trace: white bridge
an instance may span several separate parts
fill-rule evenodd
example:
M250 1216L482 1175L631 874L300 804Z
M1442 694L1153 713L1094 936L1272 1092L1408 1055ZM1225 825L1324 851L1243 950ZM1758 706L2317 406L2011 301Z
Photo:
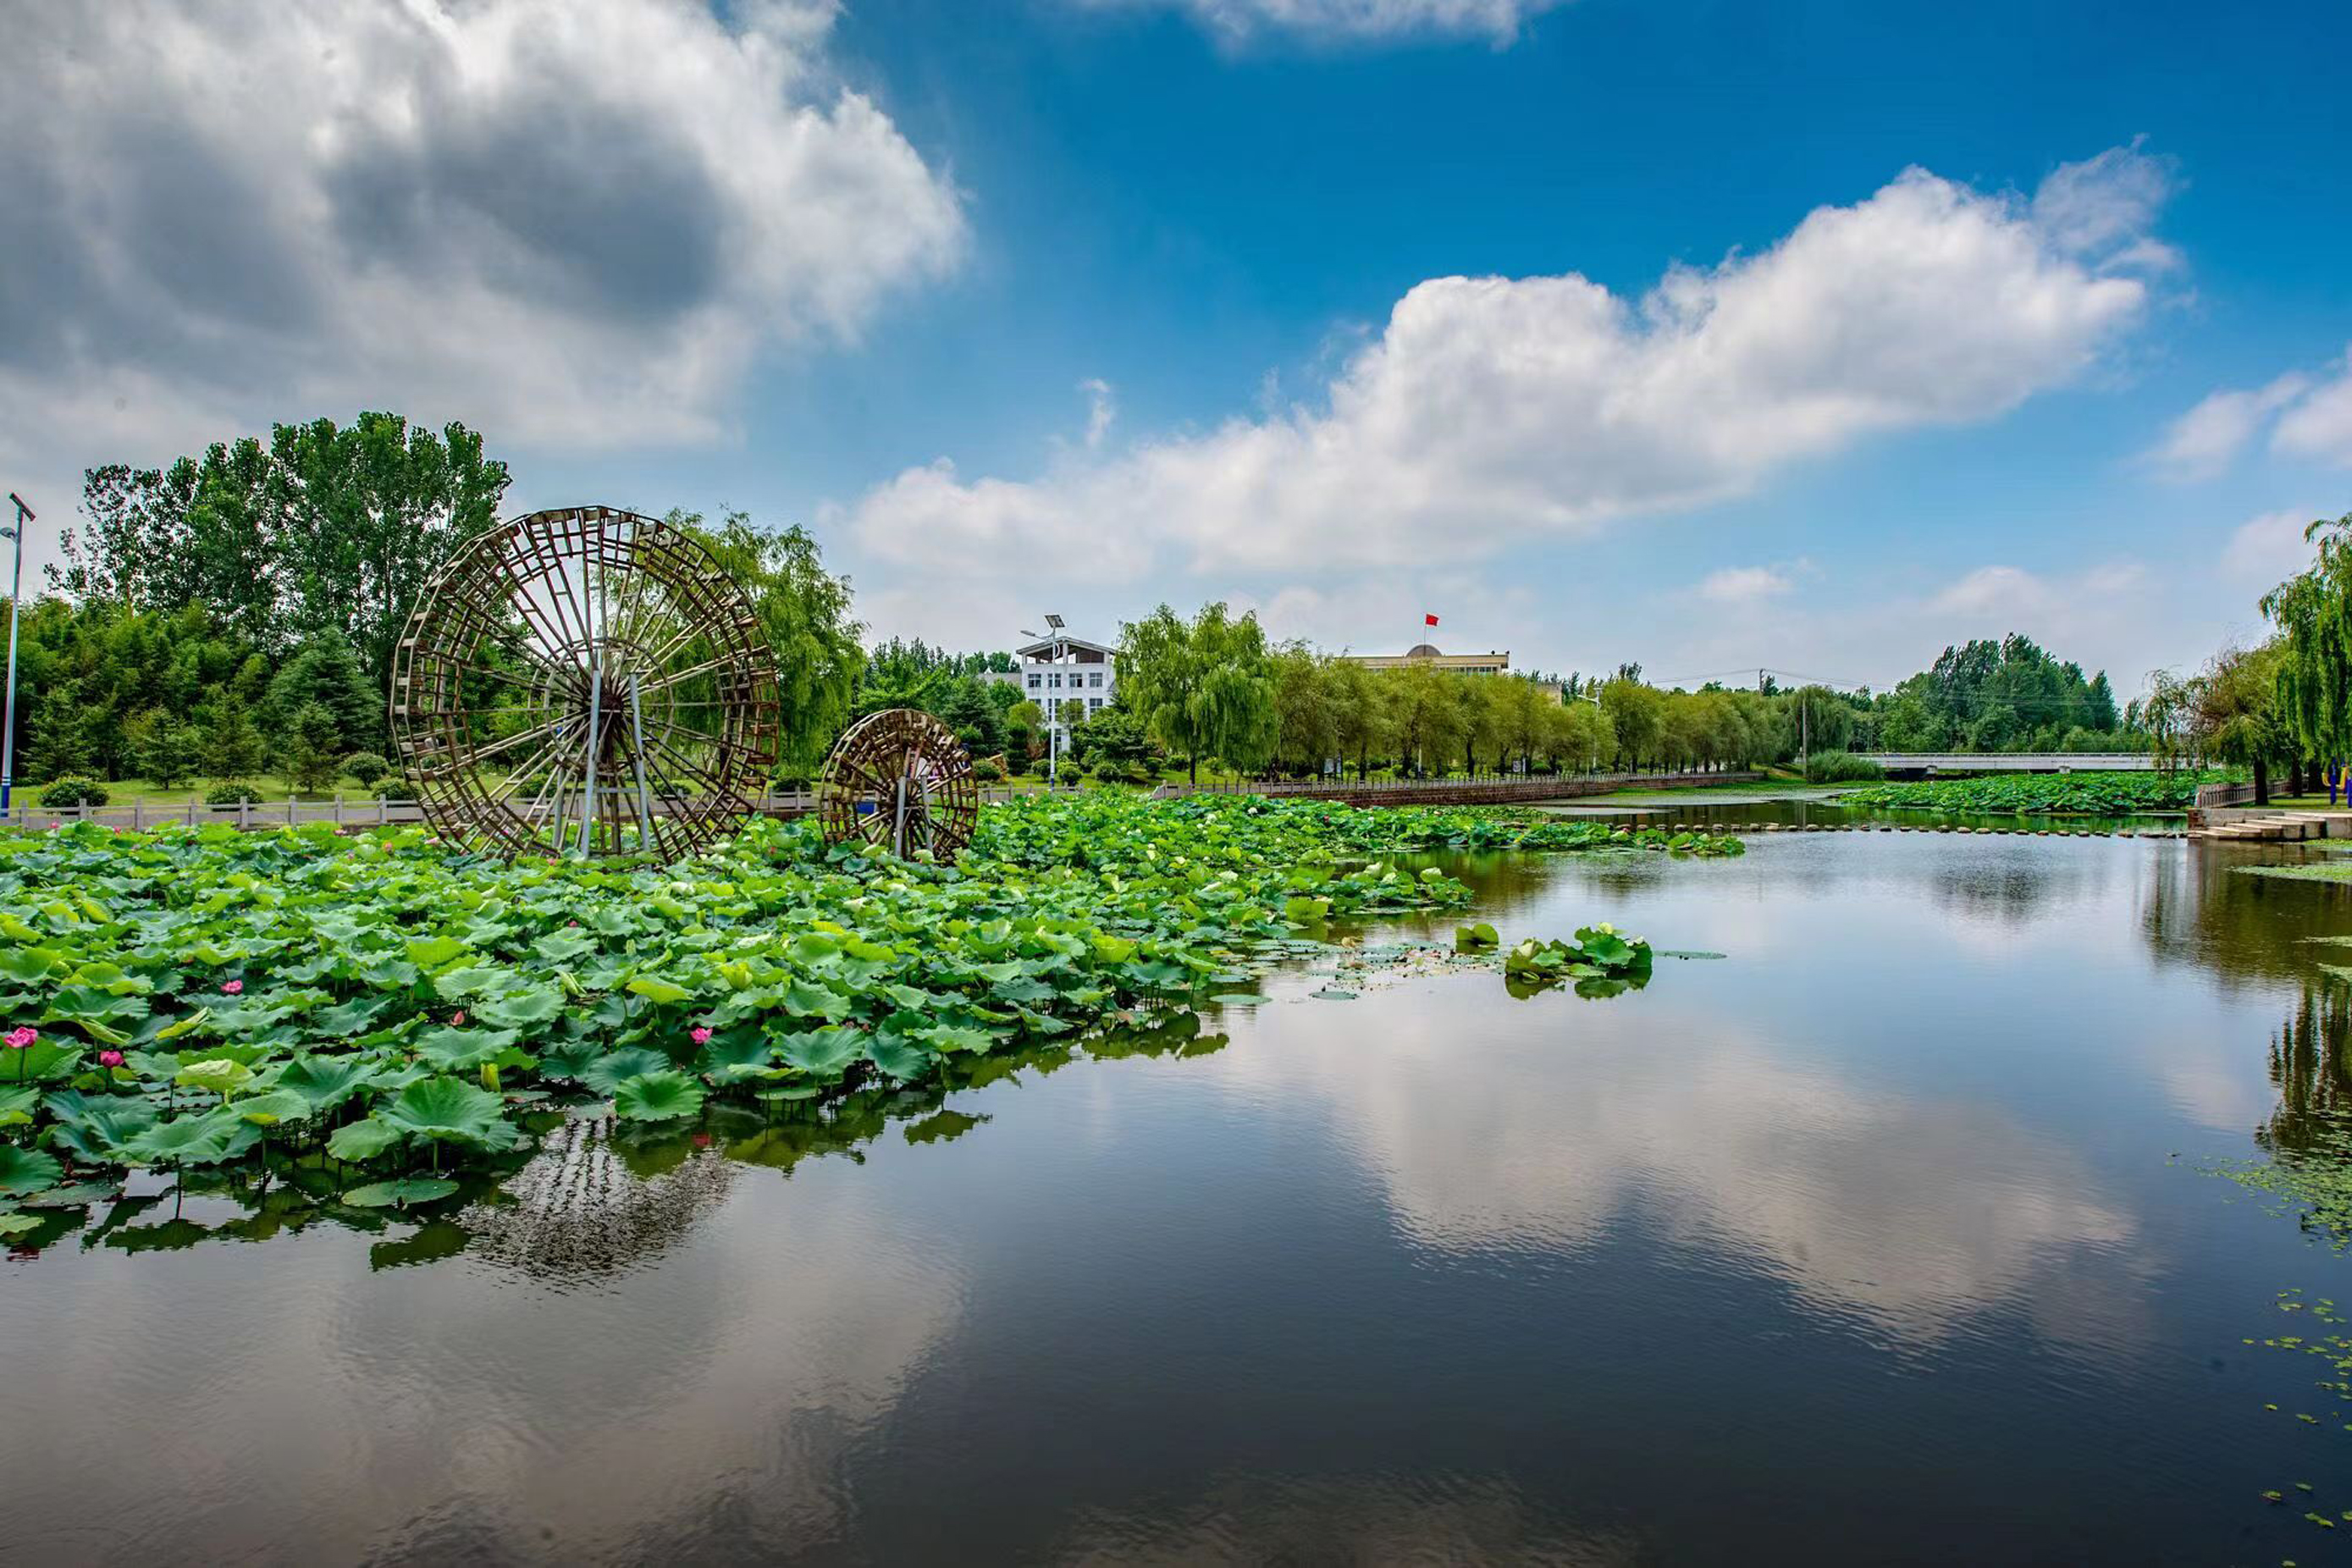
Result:
M1889 773L2002 773L2136 772L2158 770L2157 759L2149 752L1877 753L1857 753Z

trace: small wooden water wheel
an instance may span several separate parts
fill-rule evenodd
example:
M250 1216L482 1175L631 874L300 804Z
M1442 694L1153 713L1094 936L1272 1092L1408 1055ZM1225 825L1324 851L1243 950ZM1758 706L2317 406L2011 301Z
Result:
M970 843L977 819L978 792L969 755L951 731L934 716L917 709L891 709L869 715L846 731L825 761L818 788L818 811L824 837L835 843L856 842L906 857L926 848L940 860L950 860Z
M538 511L487 530L460 544L424 589L394 657L390 728L427 821L447 838L499 852L684 857L736 830L764 794L779 745L781 705L773 652L749 596L695 535L660 521L606 507Z

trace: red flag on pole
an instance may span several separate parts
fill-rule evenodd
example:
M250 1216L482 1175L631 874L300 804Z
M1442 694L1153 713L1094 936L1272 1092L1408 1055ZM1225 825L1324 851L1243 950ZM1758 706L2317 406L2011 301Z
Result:
M1436 626L1439 623L1439 617L1434 614L1424 613L1424 625L1430 626Z

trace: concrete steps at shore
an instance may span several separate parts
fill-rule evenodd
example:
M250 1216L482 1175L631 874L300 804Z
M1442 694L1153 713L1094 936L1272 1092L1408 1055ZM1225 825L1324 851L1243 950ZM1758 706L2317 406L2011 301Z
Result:
M2191 836L2201 839L2289 842L2330 837L2332 826L2346 815L2310 811L2285 811L2271 813L2247 813L2192 828Z

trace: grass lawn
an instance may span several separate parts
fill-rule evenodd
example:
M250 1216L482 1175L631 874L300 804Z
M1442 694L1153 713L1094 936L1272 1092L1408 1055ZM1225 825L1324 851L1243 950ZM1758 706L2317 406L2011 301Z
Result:
M168 789L147 781L126 779L104 783L109 807L131 805L184 804L192 797L201 802L206 793L220 781L206 780L177 784ZM302 800L331 800L338 792L348 801L374 800L376 792L344 778L325 792L303 792ZM293 793L286 781L277 775L257 775L240 781L256 789L266 802L283 802ZM19 784L15 795L37 805L42 785Z

